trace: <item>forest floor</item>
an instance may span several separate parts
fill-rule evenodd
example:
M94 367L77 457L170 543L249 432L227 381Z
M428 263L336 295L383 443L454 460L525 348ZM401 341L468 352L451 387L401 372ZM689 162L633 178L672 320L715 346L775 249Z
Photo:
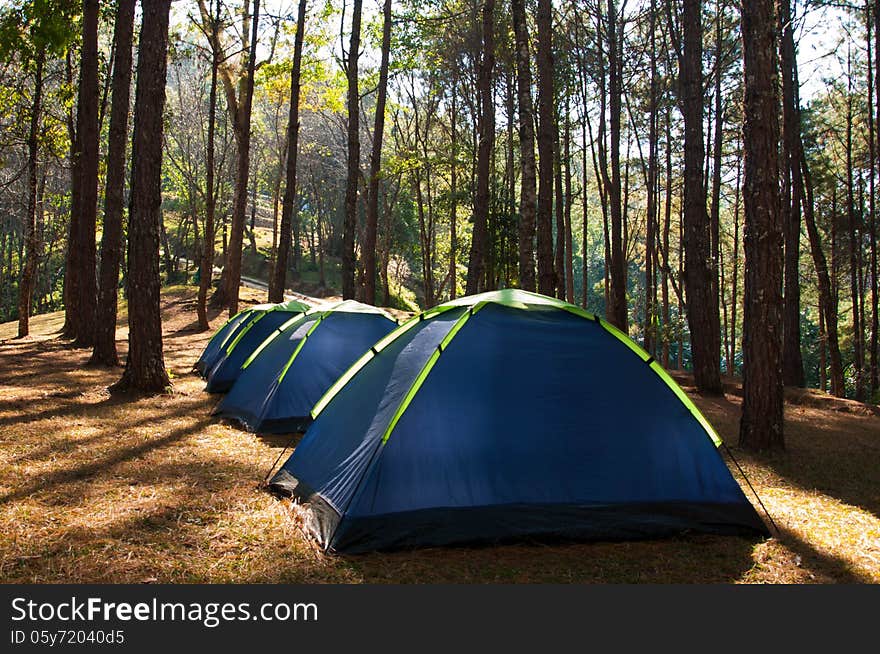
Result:
M122 371L86 367L90 352L72 349L57 336L64 316L53 314L32 319L32 337L15 341L13 324L0 327L0 582L291 582L410 582L799 583L880 583L880 417L874 407L833 399L816 392L792 392L786 411L786 453L754 457L731 447L780 530L773 537L759 542L739 538L695 535L641 542L512 545L474 548L437 548L405 552L347 556L325 555L302 536L297 508L260 490L258 485L289 440L285 437L257 437L209 417L216 398L203 392L203 381L189 371L211 334L195 332L195 289L169 288L163 299L166 362L173 376L174 393L143 399L111 397L106 389ZM736 443L740 402L734 383L723 398L693 397L728 444ZM117 334L121 354L125 351L127 330L122 319ZM258 302L263 294L243 289L245 299ZM754 501L734 465L731 471ZM688 392L687 376L677 376Z

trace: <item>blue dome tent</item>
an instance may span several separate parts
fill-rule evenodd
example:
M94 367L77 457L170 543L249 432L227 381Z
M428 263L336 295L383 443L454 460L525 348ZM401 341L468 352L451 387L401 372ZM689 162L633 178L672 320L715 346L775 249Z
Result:
M301 431L311 422L310 410L337 379L370 347L397 327L397 322L380 309L349 300L325 308L317 307L304 314L291 318L265 339L244 363L238 379L216 408L213 414L240 421L249 431L264 433L283 433Z
M459 299L425 311L381 340L339 379L311 411L314 421L292 455L270 482L270 489L309 502L309 529L327 551L347 552L545 537L581 539L619 539L663 536L691 530L727 534L764 535L768 531L727 468L717 448L721 442L711 425L657 362L616 328L571 304L532 293L506 289Z
M293 317L302 315L310 308L305 304L292 300L284 303L268 305L259 305L251 309L249 315L239 323L222 344L210 363L204 376L207 382L206 391L213 393L227 392L237 378L242 364L265 338L281 325Z

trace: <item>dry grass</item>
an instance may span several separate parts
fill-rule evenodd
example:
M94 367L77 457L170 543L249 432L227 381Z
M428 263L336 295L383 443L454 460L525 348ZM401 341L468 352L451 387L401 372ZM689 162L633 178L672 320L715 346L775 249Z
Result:
M105 389L121 372L87 368L88 351L72 350L56 336L62 320L56 315L33 319L33 338L0 342L0 581L7 582L526 582L659 582L682 583L745 582L773 583L880 582L880 418L870 412L822 408L820 400L790 405L787 411L787 454L761 458L735 452L782 531L778 537L762 542L701 535L645 542L567 544L438 549L349 557L325 556L301 536L296 508L257 489L287 438L258 438L208 418L215 398L202 392L203 382L188 372L210 334L194 332L193 289L176 288L165 295L166 361L174 378L174 394L136 400L111 398ZM696 399L728 442L735 442L739 399L731 393L721 400ZM0 324L0 340L14 336L14 326ZM245 299L257 302L262 296L247 289ZM121 324L118 336L123 351L125 330Z

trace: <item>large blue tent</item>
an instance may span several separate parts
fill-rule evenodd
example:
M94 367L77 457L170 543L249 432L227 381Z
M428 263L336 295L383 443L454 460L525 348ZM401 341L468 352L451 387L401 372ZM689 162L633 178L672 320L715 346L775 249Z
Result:
M317 307L304 314L293 317L268 336L244 363L238 379L216 408L214 414L240 421L249 431L264 433L283 433L303 430L311 421L310 410L329 388L363 353L397 326L397 322L380 309L349 300L326 307Z
M294 316L302 316L310 306L294 300L282 303L269 305L260 305L252 309L247 317L241 321L222 344L207 369L205 376L207 382L206 391L213 393L226 392L237 379L241 366L250 355L274 330Z
M728 534L766 534L766 528L726 466L717 448L722 442L705 418L657 362L616 328L573 305L531 293L507 290L462 298L426 311L389 334L346 372L313 409L314 422L269 486L279 493L293 495L310 503L309 528L326 550L353 552L380 549L544 537L586 539L643 538L691 530Z

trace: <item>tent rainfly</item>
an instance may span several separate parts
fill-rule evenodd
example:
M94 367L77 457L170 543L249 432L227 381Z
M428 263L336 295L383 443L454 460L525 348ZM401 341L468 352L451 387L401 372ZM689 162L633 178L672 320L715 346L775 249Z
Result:
M663 536L688 531L749 535L769 533L718 453L720 438L696 407L655 360L615 327L575 306L544 296L512 289L461 298L425 311L380 340L332 386L311 411L314 421L292 455L270 482L271 489L309 502L309 529L327 551L348 552L536 538L623 539Z
M354 301L348 300L329 307L316 307L304 314L293 316L269 335L244 363L237 380L215 409L214 414L239 421L250 431L262 433L284 433L304 430L311 421L310 410L337 379L370 347L397 327L397 322L380 309Z
M207 382L206 391L213 393L227 392L237 378L242 364L262 341L280 325L295 315L303 315L310 307L300 302L292 300L284 303L265 305L258 305L250 309L245 317L237 321L239 314L232 318L230 322L237 322L236 326L229 332L216 353L207 364L204 376ZM213 338L206 350L212 346ZM220 331L226 330L225 325Z

